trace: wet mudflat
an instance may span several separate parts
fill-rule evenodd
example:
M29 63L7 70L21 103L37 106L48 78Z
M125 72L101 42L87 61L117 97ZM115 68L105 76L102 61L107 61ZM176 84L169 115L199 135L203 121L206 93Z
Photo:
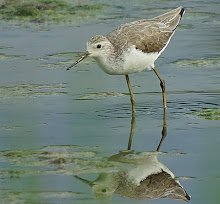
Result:
M117 203L183 203L183 201L169 198L157 199L148 193L144 200L140 200L138 193L134 195L130 192L140 192L128 180L129 176L136 180L140 179L145 186L148 181L139 176L152 171L152 166L159 166L171 171L191 197L190 203L219 203L219 172L220 166L219 162L220 100L219 15L219 1L188 1L134 1L128 4L123 1L96 1L100 5L106 5L100 10L91 10L93 18L83 16L82 20L54 23L49 18L38 24L36 22L18 19L0 21L0 185L0 202L5 203ZM136 98L136 123L130 151L127 151L132 119L130 101L124 76L111 76L102 72L93 59L87 59L70 71L66 71L67 67L85 51L87 39L96 34L106 34L122 23L144 18L154 17L180 5L186 7L186 12L175 34L166 50L156 62L156 67L166 81L167 95L167 136L163 142L159 152L155 152L160 141L163 124L163 112L161 91L158 80L154 73L148 71L131 75L130 78Z

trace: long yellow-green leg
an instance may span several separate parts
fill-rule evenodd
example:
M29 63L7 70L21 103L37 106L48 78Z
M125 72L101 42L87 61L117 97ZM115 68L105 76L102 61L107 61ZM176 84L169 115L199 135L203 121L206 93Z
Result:
M131 86L130 81L128 75L125 75L127 84L128 86L129 91L130 95L130 99L132 106L132 116L135 116L135 99Z
M165 110L167 108L166 99L165 83L165 82L161 76L160 75L156 68L154 66L153 70L159 79L160 81L160 85L162 90L163 102L163 106Z

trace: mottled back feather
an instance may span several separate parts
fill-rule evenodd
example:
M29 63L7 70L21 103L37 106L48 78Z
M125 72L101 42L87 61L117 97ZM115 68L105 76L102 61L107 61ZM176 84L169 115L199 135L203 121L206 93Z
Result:
M160 53L167 43L172 35L178 24L184 12L184 7L180 7L169 12L155 18L151 19L145 19L129 23L124 24L120 26L106 36L112 44L119 55L125 50L133 45L138 49L146 53L156 52Z

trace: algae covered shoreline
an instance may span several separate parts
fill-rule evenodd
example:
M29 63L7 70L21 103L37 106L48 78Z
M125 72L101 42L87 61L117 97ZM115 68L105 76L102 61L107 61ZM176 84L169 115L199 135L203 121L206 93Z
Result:
M0 18L8 22L31 23L43 24L47 23L48 24L67 23L67 24L80 22L79 21L95 19L99 16L103 15L103 11L109 7L105 4L96 4L90 1L80 1L74 0L70 1L66 0L38 0L40 1L34 0L11 0L9 1L5 0L0 3Z

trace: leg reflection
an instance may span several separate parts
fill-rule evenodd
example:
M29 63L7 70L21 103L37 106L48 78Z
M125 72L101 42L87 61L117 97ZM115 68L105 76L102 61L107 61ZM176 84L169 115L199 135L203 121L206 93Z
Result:
M164 108L163 121L162 136L159 144L156 150L156 151L160 151L161 146L167 134L167 124L166 119L167 117L166 108Z
M160 149L164 140L167 135L167 115L166 108L164 108L163 117L163 124L162 133L161 131L162 136L159 144L156 150L156 151L160 151ZM128 146L127 150L131 150L131 146L134 132L135 126L135 114L132 114L131 125L130 135L129 137Z
M135 114L132 112L131 127L129 139L128 145L128 149L126 150L131 150L131 146L134 132L135 126Z

